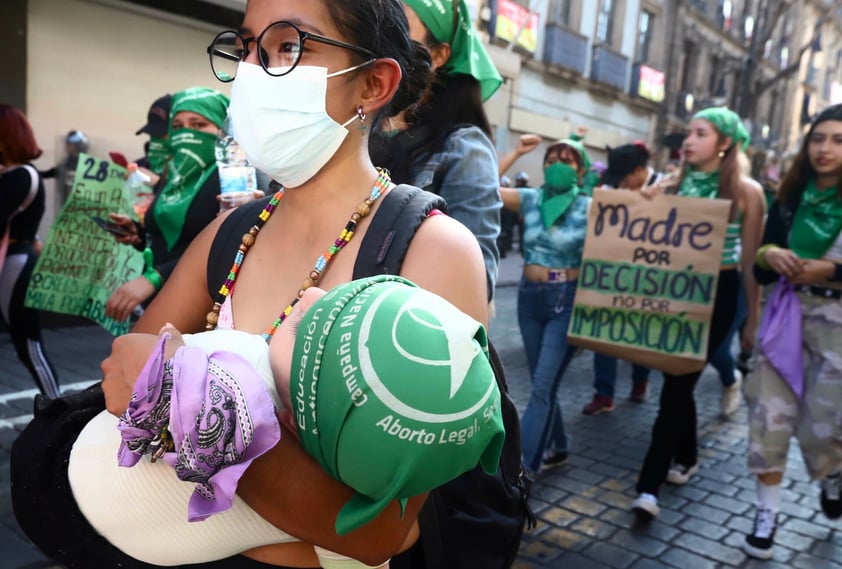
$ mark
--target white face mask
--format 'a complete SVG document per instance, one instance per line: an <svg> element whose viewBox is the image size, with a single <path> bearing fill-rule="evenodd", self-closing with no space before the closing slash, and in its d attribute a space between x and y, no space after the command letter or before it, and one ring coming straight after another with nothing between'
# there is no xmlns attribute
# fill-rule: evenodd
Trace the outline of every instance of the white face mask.
<svg viewBox="0 0 842 569"><path fill-rule="evenodd" d="M356 115L341 125L332 119L326 112L327 79L349 72L368 64L369 62L328 75L326 68L298 65L289 74L279 77L270 76L258 65L243 62L239 64L232 88L229 112L233 136L242 148L251 164L287 188L300 186L318 173L337 151L348 133L346 126L356 119Z"/></svg>

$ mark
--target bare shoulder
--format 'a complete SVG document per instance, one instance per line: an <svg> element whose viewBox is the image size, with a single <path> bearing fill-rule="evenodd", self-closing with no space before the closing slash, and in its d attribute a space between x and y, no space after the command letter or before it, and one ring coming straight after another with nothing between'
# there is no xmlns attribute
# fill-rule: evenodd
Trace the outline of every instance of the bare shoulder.
<svg viewBox="0 0 842 569"><path fill-rule="evenodd" d="M761 207L765 209L765 197L762 185L751 177L742 176L740 182L740 198L743 203L743 210L751 208Z"/></svg>
<svg viewBox="0 0 842 569"><path fill-rule="evenodd" d="M487 325L487 299L485 269L480 248L474 235L461 223L445 215L435 215L426 219L421 225L412 241L401 270L401 275L422 287L445 298L462 310Z"/></svg>

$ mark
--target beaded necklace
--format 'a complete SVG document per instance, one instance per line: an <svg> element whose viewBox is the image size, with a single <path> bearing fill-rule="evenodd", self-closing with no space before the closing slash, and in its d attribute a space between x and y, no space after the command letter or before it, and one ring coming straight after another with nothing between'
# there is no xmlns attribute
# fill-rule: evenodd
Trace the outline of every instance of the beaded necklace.
<svg viewBox="0 0 842 569"><path fill-rule="evenodd" d="M333 244L316 261L313 269L302 283L297 295L278 316L272 324L261 336L268 342L301 298L305 290L317 284L329 263L338 252L342 250L353 237L358 222L369 214L374 203L392 184L387 170L378 168L379 175L369 195L356 209ZM216 329L221 307L225 300L232 292L240 269L249 250L255 242L257 235L276 209L284 194L283 188L273 196L260 213L256 222L242 238L231 268L225 281L220 288L212 309L207 315L206 331Z"/></svg>

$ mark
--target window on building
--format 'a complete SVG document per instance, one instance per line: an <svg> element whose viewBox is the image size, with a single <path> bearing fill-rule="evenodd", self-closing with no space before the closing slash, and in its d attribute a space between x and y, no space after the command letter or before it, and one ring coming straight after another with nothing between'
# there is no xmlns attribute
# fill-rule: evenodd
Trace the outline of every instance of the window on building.
<svg viewBox="0 0 842 569"><path fill-rule="evenodd" d="M721 71L722 62L720 57L714 55L710 60L710 71L708 87L708 92L713 95L716 96L718 88L720 84L722 76Z"/></svg>
<svg viewBox="0 0 842 569"><path fill-rule="evenodd" d="M719 4L717 13L719 25L726 31L731 31L733 24L733 10L734 8L732 0L719 0Z"/></svg>
<svg viewBox="0 0 842 569"><path fill-rule="evenodd" d="M649 59L649 52L653 27L653 23L654 17L652 13L644 10L640 14L639 21L637 55L637 62L642 63L646 63Z"/></svg>
<svg viewBox="0 0 842 569"><path fill-rule="evenodd" d="M613 11L613 0L602 0L598 14L596 35L596 39L598 43L610 44L612 39L613 25L613 19L612 15Z"/></svg>
<svg viewBox="0 0 842 569"><path fill-rule="evenodd" d="M570 27L571 0L551 0L549 7L548 18L548 22L566 27Z"/></svg>

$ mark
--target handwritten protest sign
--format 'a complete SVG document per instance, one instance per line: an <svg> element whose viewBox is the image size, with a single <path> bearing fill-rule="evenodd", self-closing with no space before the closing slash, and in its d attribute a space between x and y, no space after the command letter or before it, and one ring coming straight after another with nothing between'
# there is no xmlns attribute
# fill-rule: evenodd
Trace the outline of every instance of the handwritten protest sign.
<svg viewBox="0 0 842 569"><path fill-rule="evenodd" d="M94 216L106 218L109 212L128 212L132 208L124 189L125 169L113 163L81 153L73 187L66 202L50 230L47 241L36 265L27 291L25 305L33 308L85 317L94 321L113 334L118 335L128 332L128 321L119 322L105 316L105 305L111 293L124 283L140 274L143 266L142 254L129 246L117 243L111 234L99 228L93 220Z"/></svg>
<svg viewBox="0 0 842 569"><path fill-rule="evenodd" d="M703 369L706 359L708 335L730 206L730 201L693 198L664 195L649 200L635 191L595 190L590 210L583 258L568 336L570 343L673 374L682 374Z"/></svg>

